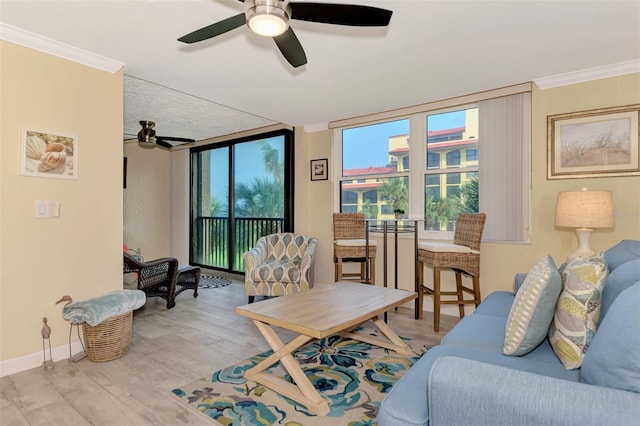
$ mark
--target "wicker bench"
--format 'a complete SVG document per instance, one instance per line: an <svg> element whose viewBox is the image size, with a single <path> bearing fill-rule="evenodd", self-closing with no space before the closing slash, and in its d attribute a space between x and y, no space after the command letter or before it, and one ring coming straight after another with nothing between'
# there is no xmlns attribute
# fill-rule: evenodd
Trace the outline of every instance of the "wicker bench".
<svg viewBox="0 0 640 426"><path fill-rule="evenodd" d="M198 287L200 279L201 274L201 270L199 267L191 266L183 266L178 268L178 274L176 280L176 285L175 289L174 298L179 294L185 290L190 289L194 290L193 298L198 298Z"/></svg>

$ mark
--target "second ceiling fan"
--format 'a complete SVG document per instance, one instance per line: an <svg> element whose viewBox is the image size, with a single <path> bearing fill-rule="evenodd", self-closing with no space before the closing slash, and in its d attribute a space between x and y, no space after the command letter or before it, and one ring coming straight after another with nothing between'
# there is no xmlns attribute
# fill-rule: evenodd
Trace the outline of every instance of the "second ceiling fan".
<svg viewBox="0 0 640 426"><path fill-rule="evenodd" d="M137 136L139 145L146 148L151 148L158 146L165 148L171 148L175 146L167 141L170 141L178 144L183 143L190 143L195 142L195 139L187 138L164 136L157 136L155 129L154 131L155 122L147 120L138 121L142 127Z"/></svg>
<svg viewBox="0 0 640 426"><path fill-rule="evenodd" d="M393 11L374 7L348 4L336 4L305 2L291 2L283 0L238 0L244 3L244 12L200 29L181 37L177 40L186 43L193 43L205 40L222 34L246 24L254 33L267 37L272 37L283 56L294 67L298 67L307 63L306 54L293 30L289 25L289 20L294 19L313 22L340 25L369 27L388 26Z"/></svg>

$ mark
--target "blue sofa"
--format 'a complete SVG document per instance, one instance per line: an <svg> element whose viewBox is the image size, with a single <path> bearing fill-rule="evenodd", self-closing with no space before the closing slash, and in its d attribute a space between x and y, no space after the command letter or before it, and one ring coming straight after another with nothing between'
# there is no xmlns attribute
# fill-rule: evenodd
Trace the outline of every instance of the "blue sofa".
<svg viewBox="0 0 640 426"><path fill-rule="evenodd" d="M531 352L522 356L504 356L503 348L506 323L515 295L527 274L516 275L514 293L501 291L490 294L472 314L462 319L442 340L441 344L428 351L395 385L381 403L377 420L380 426L407 425L576 425L606 424L619 425L640 425L640 241L625 240L604 252L609 271L602 294L600 323L589 351L596 346L596 339L600 340L599 350L605 346L603 361L612 363L601 371L606 374L617 373L622 376L623 385L614 381L605 385L586 384L586 369L587 358L581 369L567 370L555 354L547 338ZM629 337L623 342L616 342L624 336ZM590 375L596 364L591 362ZM624 291L623 297L616 297Z"/></svg>

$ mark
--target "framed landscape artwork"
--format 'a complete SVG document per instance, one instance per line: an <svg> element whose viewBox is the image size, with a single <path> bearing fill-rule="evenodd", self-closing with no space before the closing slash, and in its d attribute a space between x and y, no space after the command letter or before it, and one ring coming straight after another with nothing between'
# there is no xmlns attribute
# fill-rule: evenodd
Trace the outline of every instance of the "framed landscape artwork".
<svg viewBox="0 0 640 426"><path fill-rule="evenodd" d="M547 116L548 157L548 179L553 179L640 175L639 152L639 130L640 104Z"/></svg>
<svg viewBox="0 0 640 426"><path fill-rule="evenodd" d="M328 159L319 159L315 160L311 160L311 181L322 180L328 180Z"/></svg>
<svg viewBox="0 0 640 426"><path fill-rule="evenodd" d="M78 155L78 137L72 135L27 129L22 129L21 167L20 171L21 175L65 179L77 179Z"/></svg>

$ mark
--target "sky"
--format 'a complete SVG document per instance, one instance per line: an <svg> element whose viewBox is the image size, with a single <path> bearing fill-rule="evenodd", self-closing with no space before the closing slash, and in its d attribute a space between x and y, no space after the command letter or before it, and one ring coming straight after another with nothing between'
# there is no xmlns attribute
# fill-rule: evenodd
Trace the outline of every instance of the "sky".
<svg viewBox="0 0 640 426"><path fill-rule="evenodd" d="M409 118L390 122L347 129L343 131L343 169L350 169L363 168L371 166L385 166L388 160L388 137L409 134ZM434 131L465 126L465 110L428 116L429 131Z"/></svg>
<svg viewBox="0 0 640 426"><path fill-rule="evenodd" d="M246 183L252 181L256 177L264 175L265 171L263 157L263 153L256 141L252 141L235 145L235 155L236 159L235 166L235 183ZM227 202L228 178L228 158L229 148L217 149L211 151L211 178L213 182L218 182L218 184L211 185L211 195L215 197L222 202ZM284 136L279 136L265 139L271 146L279 151L280 161L284 161ZM223 186L219 183L226 183Z"/></svg>

